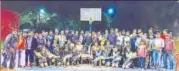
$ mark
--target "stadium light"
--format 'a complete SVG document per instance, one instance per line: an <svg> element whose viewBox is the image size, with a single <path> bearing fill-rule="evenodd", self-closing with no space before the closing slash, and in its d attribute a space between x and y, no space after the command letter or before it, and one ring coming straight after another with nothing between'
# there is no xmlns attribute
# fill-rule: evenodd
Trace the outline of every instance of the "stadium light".
<svg viewBox="0 0 179 71"><path fill-rule="evenodd" d="M114 16L116 12L114 11L116 11L115 7L111 6L108 7L106 12L108 16L113 17Z"/></svg>
<svg viewBox="0 0 179 71"><path fill-rule="evenodd" d="M40 13L45 13L45 10L44 9L40 9Z"/></svg>
<svg viewBox="0 0 179 71"><path fill-rule="evenodd" d="M109 8L108 11L109 16L110 15L114 14L114 8Z"/></svg>

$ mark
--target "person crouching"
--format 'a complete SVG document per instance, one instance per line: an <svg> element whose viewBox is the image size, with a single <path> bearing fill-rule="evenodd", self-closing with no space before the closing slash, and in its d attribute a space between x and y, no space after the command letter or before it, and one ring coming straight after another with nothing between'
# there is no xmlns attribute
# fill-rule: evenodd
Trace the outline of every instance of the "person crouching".
<svg viewBox="0 0 179 71"><path fill-rule="evenodd" d="M60 58L60 56L56 56L54 55L49 51L47 51L49 50L41 46L39 46L39 47L35 52L36 57L40 60L37 60L40 62L38 62L40 65L40 67L44 67L48 66L47 59L51 60L53 63L55 59Z"/></svg>

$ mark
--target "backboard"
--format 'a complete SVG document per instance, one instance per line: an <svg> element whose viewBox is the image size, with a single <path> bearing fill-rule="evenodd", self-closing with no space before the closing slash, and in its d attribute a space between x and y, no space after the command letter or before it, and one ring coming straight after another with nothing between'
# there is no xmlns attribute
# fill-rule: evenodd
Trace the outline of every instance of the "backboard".
<svg viewBox="0 0 179 71"><path fill-rule="evenodd" d="M102 12L101 8L81 8L80 11L80 20L83 21L101 21L102 14L101 10Z"/></svg>

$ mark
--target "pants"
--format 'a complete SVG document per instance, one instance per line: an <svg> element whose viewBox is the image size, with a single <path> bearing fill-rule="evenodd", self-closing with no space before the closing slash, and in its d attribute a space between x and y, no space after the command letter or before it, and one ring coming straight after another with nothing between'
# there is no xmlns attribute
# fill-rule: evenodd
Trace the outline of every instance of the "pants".
<svg viewBox="0 0 179 71"><path fill-rule="evenodd" d="M116 57L118 58L114 58L112 62L112 66L114 66L118 67L118 65L121 59L120 57Z"/></svg>
<svg viewBox="0 0 179 71"><path fill-rule="evenodd" d="M4 58L4 60L2 64L5 68L9 68L7 67L10 66L8 67L13 69L15 66L15 62L16 54L16 50L13 51L7 50L7 53L3 54Z"/></svg>
<svg viewBox="0 0 179 71"><path fill-rule="evenodd" d="M129 68L129 67L133 62L131 58L127 58L123 65L121 66L124 68Z"/></svg>
<svg viewBox="0 0 179 71"><path fill-rule="evenodd" d="M179 69L179 53L176 53L176 57L175 55L176 59L176 71L178 71Z"/></svg>
<svg viewBox="0 0 179 71"><path fill-rule="evenodd" d="M106 59L105 62L106 65L109 66L110 66L112 60L110 59Z"/></svg>
<svg viewBox="0 0 179 71"><path fill-rule="evenodd" d="M18 54L17 55L18 59L17 57L18 61L18 66L25 66L25 50L17 50Z"/></svg>
<svg viewBox="0 0 179 71"><path fill-rule="evenodd" d="M146 58L142 57L140 57L139 56L138 61L139 68L144 68L145 66L145 64L144 59Z"/></svg>
<svg viewBox="0 0 179 71"><path fill-rule="evenodd" d="M30 49L26 49L25 54L25 63L29 63L27 62L33 63L34 61L34 51Z"/></svg>
<svg viewBox="0 0 179 71"><path fill-rule="evenodd" d="M167 68L170 67L170 69L174 69L175 65L175 60L173 54L172 56L172 52L166 51L165 51L163 56L164 66L165 69L169 69ZM168 63L169 60L169 65Z"/></svg>
<svg viewBox="0 0 179 71"><path fill-rule="evenodd" d="M148 56L146 57L145 68L149 68L154 65L151 64L153 64L152 61L152 51L150 51L149 53L148 51Z"/></svg>
<svg viewBox="0 0 179 71"><path fill-rule="evenodd" d="M160 63L161 57L160 51L158 50L153 50L153 55L152 53L154 67L158 67Z"/></svg>

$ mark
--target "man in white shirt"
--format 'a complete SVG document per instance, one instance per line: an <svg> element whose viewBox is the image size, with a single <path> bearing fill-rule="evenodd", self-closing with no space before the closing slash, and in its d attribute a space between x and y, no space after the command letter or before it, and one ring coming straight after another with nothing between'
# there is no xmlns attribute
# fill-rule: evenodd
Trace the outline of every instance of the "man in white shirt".
<svg viewBox="0 0 179 71"><path fill-rule="evenodd" d="M117 35L117 43L116 44L120 46L122 46L124 41L124 36L120 34L122 33L120 31Z"/></svg>
<svg viewBox="0 0 179 71"><path fill-rule="evenodd" d="M160 62L161 55L162 49L164 46L164 40L160 37L161 33L159 32L156 33L156 38L154 40L154 45L153 52L152 57L153 55L153 60L154 66L155 68L159 66Z"/></svg>
<svg viewBox="0 0 179 71"><path fill-rule="evenodd" d="M127 30L126 35L124 38L124 46L128 44L125 42L130 42L130 32L128 31Z"/></svg>

